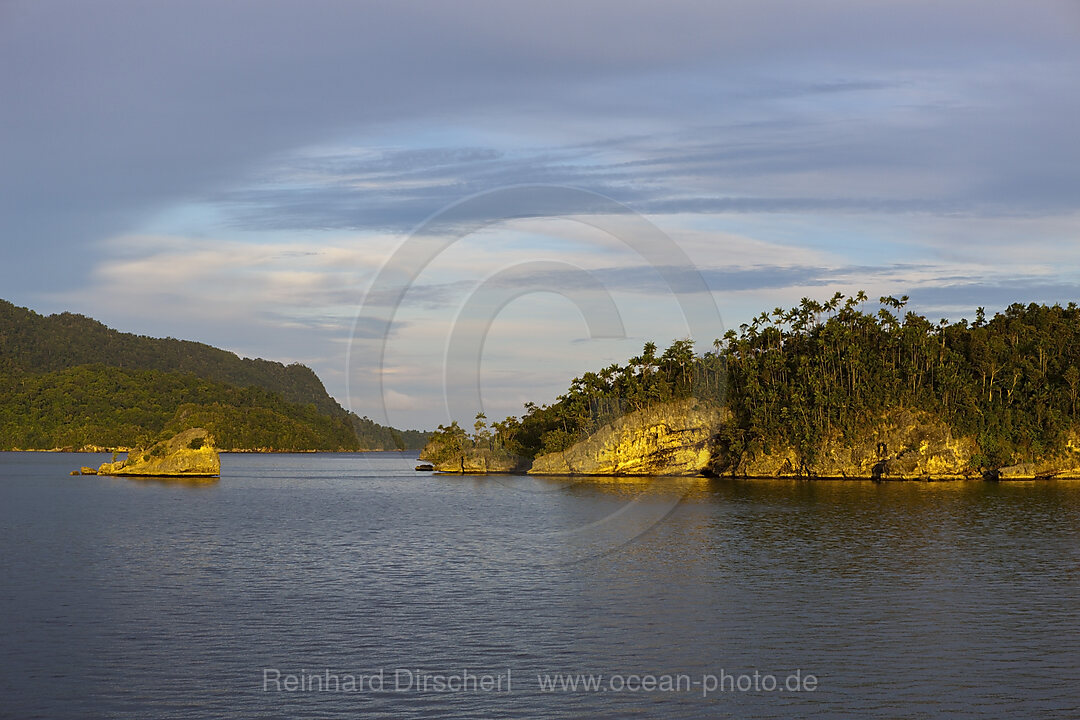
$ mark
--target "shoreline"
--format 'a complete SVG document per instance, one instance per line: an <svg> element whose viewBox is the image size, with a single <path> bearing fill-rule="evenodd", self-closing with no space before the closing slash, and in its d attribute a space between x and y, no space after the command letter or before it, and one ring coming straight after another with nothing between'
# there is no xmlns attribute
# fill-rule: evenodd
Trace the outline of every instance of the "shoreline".
<svg viewBox="0 0 1080 720"><path fill-rule="evenodd" d="M1001 483L1067 481L1080 481L1080 474L1067 474L998 478L975 475L914 478L875 478L871 476L809 476L802 475L754 476L710 475L703 474L689 475L669 475L574 473L486 472L468 472L435 470L422 472L436 476L463 477L508 476L531 477L541 479L565 478L579 481L585 479L634 481L651 478L688 479L743 482L748 481L819 482L871 482L877 484L900 483L944 484L955 483ZM316 450L298 451L246 450L218 450L219 454L252 455L324 455L328 454L355 455L378 453L393 453L406 454L420 452L416 450L350 450L336 451ZM0 450L4 454L24 453L33 454L73 454L77 455L110 454L112 450L19 449L15 450ZM118 454L130 451L118 450Z"/></svg>
<svg viewBox="0 0 1080 720"><path fill-rule="evenodd" d="M218 449L219 454L355 454L378 453L405 453L417 452L421 449L389 450L285 450L263 449L232 449L224 450ZM85 449L57 448L47 449L20 449L16 448L0 450L5 453L49 453L82 454L122 454L129 453L136 448Z"/></svg>
<svg viewBox="0 0 1080 720"><path fill-rule="evenodd" d="M635 475L627 474L499 472L466 472L434 470L423 473L438 476L461 477L512 476L544 479L563 478L576 480L593 479L637 481L644 479L658 479L662 478L682 480L691 479L714 481L732 481L737 482L752 481L817 482L871 482L877 484L904 483L939 484L962 483L1003 483L1061 481L1080 481L1080 475L995 478L974 475L966 477L914 478L876 478L869 476L816 476L812 477L791 475L772 476L688 475Z"/></svg>

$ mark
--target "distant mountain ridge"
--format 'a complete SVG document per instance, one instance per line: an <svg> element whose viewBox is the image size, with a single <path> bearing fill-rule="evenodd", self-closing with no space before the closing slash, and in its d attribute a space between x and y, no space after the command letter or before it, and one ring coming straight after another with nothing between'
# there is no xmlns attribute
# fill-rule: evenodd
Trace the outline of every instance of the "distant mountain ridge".
<svg viewBox="0 0 1080 720"><path fill-rule="evenodd" d="M68 312L45 316L0 299L0 360L9 360L15 368L25 371L48 372L97 363L113 367L188 373L213 381L239 387L255 386L278 394L289 403L314 404L319 413L344 416L347 412L327 393L321 381L311 369L298 363L288 365L261 359L242 358L231 352L198 342L168 338L155 338L115 330L92 318Z"/></svg>
<svg viewBox="0 0 1080 720"><path fill-rule="evenodd" d="M167 338L161 339L117 331L91 318L68 312L47 316L0 299L0 449L39 449L130 446L144 444L165 432L177 432L194 422L213 432L223 450L382 450L419 448L426 441L427 433L395 430L344 410L326 391L318 375L304 365L245 358L203 343Z"/></svg>

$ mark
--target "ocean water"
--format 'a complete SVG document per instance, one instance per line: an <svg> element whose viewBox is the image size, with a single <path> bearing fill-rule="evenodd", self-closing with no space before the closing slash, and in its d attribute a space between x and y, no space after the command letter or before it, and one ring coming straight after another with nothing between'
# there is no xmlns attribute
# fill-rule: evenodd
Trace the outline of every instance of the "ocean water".
<svg viewBox="0 0 1080 720"><path fill-rule="evenodd" d="M618 718L1080 718L1080 482L964 483L785 482L660 478L629 481L443 476L414 472L415 455L223 455L221 480L196 483L68 476L68 470L108 459L83 455L2 453L0 465L0 718L367 718L371 717Z"/></svg>

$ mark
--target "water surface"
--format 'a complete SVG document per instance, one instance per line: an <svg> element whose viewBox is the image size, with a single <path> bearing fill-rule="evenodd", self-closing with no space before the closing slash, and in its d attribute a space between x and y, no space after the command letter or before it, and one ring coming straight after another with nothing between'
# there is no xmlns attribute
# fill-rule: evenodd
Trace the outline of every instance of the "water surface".
<svg viewBox="0 0 1080 720"><path fill-rule="evenodd" d="M192 483L67 476L70 469L107 460L83 455L1 453L0 463L0 716L16 718L524 717L647 717L1076 718L1080 710L1080 482L894 483L697 480L573 481L555 479L436 476L414 472L415 457L396 455L225 455L220 482ZM265 684L268 668L286 675L385 673L382 692L279 691ZM511 675L511 692L393 690L395 669L435 675ZM795 672L816 678L814 691L702 689L709 679L754 675L786 680ZM560 673L602 675L600 691L541 692L537 676ZM635 691L644 678L684 677L697 684L672 690Z"/></svg>

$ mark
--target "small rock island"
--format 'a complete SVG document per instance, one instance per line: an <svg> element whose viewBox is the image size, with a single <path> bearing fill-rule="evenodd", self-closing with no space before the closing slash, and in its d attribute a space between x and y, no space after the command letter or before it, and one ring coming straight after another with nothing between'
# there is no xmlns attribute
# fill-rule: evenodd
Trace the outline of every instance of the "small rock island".
<svg viewBox="0 0 1080 720"><path fill-rule="evenodd" d="M204 428L192 428L165 440L157 442L146 448L132 450L124 460L103 463L95 473L83 473L114 476L193 478L215 478L220 476L220 459L212 436Z"/></svg>

